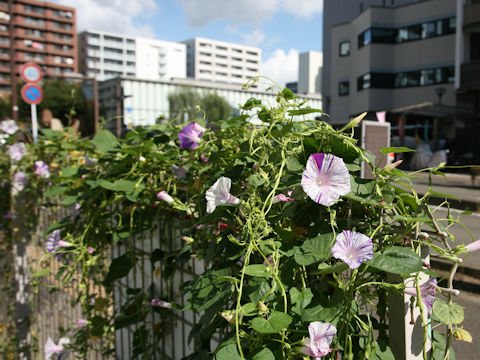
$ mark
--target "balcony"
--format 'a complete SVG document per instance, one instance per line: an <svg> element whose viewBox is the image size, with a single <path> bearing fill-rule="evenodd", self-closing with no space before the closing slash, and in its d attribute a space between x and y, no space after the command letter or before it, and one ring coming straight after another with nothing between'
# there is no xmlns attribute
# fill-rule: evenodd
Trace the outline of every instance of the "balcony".
<svg viewBox="0 0 480 360"><path fill-rule="evenodd" d="M480 70L480 60L476 60L471 62L462 64L461 67L460 87L465 90L480 90L480 76L479 78Z"/></svg>
<svg viewBox="0 0 480 360"><path fill-rule="evenodd" d="M472 4L468 4L464 5L464 21L463 26L466 27L480 24L480 3L470 3Z"/></svg>

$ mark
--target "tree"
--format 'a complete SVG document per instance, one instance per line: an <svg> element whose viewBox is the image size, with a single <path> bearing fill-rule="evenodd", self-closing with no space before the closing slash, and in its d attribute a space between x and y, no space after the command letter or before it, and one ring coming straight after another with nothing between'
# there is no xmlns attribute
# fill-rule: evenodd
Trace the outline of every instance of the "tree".
<svg viewBox="0 0 480 360"><path fill-rule="evenodd" d="M187 113L190 122L196 118L203 117L203 113L199 112L197 105L205 112L205 119L208 125L214 124L220 120L226 119L230 116L232 109L228 102L222 97L215 93L206 93L202 95L190 88L185 87L181 90L168 96L170 111L170 117L176 119L180 122L184 122L184 114Z"/></svg>
<svg viewBox="0 0 480 360"><path fill-rule="evenodd" d="M51 80L48 80L42 84L43 95L43 99L38 108L39 115L43 109L51 109L53 116L59 119L66 125L69 123L69 118L84 118L88 114L85 95L84 97L81 85L79 84L69 82L59 79L55 79ZM20 119L26 120L30 118L30 106L22 100L19 95L19 111ZM19 92L22 85L18 85Z"/></svg>

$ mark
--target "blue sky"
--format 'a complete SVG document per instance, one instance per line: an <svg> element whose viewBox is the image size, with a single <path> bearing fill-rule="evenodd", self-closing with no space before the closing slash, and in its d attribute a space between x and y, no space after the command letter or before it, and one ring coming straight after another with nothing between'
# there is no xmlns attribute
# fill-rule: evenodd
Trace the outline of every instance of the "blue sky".
<svg viewBox="0 0 480 360"><path fill-rule="evenodd" d="M310 50L322 51L322 22L323 0L54 0L52 1L77 8L77 18L78 30L93 29L155 38L172 41L180 41L194 37L203 37L255 46L262 48L263 64L263 73L282 83L297 80L298 53Z"/></svg>

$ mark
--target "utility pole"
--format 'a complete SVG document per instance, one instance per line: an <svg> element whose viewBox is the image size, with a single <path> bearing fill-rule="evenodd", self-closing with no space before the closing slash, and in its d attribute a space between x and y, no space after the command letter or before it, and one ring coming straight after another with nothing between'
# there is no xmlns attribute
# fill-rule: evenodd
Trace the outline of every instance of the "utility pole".
<svg viewBox="0 0 480 360"><path fill-rule="evenodd" d="M10 58L11 80L11 97L12 115L12 119L16 122L18 122L18 104L16 87L17 79L16 63L15 59L16 55L15 47L14 26L14 11L13 0L8 0L10 20L9 23L9 30L10 52Z"/></svg>

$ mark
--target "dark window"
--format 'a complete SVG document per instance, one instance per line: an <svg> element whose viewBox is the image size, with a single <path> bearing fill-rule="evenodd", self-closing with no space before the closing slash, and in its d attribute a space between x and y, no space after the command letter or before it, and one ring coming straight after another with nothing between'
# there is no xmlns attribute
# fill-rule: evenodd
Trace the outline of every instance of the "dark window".
<svg viewBox="0 0 480 360"><path fill-rule="evenodd" d="M350 41L343 41L339 43L339 54L341 57L350 55Z"/></svg>
<svg viewBox="0 0 480 360"><path fill-rule="evenodd" d="M345 96L349 95L349 82L347 81L340 81L338 85L338 92L339 96Z"/></svg>
<svg viewBox="0 0 480 360"><path fill-rule="evenodd" d="M371 77L370 73L367 73L357 78L357 90L361 90L370 88L370 83Z"/></svg>
<svg viewBox="0 0 480 360"><path fill-rule="evenodd" d="M470 36L470 59L471 61L480 59L480 33L472 33Z"/></svg>
<svg viewBox="0 0 480 360"><path fill-rule="evenodd" d="M358 36L358 48L360 48L371 43L371 29L368 29L362 33Z"/></svg>

